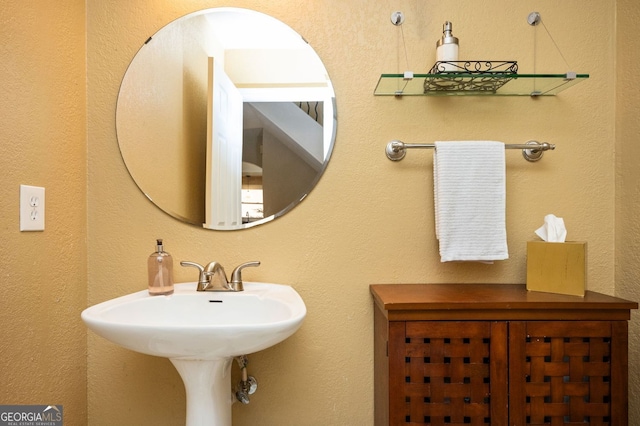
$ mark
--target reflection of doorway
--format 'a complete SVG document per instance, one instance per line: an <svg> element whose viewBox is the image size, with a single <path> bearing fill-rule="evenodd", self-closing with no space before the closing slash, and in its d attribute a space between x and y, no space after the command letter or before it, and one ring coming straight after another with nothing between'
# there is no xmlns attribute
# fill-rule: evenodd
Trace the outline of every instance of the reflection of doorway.
<svg viewBox="0 0 640 426"><path fill-rule="evenodd" d="M262 175L262 168L252 163L243 162L242 173L242 189L241 193L242 213L242 223L248 223L253 222L264 218L263 192Z"/></svg>
<svg viewBox="0 0 640 426"><path fill-rule="evenodd" d="M317 120L317 113L313 116L301 108L299 103L291 101L271 101L266 99L248 102L245 95L243 119L244 132L243 143L243 162L262 167L263 211L264 217L269 217L289 208L291 204L301 200L313 184L322 167L324 159L323 126ZM304 102L304 104L317 104L319 108L312 108L312 111L323 109L323 102ZM252 94L260 92L259 88L254 90ZM266 90L266 96L274 92Z"/></svg>
<svg viewBox="0 0 640 426"><path fill-rule="evenodd" d="M237 89L215 58L209 58L209 65L207 139L207 175L206 184L205 227L233 228L277 214L303 198L321 170L325 156L324 130L322 121L325 103L321 101L275 101L264 99L258 102L244 102L245 94ZM269 97L273 90L254 89L251 94ZM314 104L315 108L306 110L302 107Z"/></svg>

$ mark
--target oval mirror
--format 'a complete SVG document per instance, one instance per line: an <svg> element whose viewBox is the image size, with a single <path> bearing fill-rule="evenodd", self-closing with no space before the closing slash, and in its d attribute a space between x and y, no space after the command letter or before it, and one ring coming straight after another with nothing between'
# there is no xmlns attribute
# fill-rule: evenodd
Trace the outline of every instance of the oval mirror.
<svg viewBox="0 0 640 426"><path fill-rule="evenodd" d="M116 128L119 147L127 169L138 186L155 205L175 218L210 229L223 230L242 229L267 222L288 212L310 192L327 166L335 138L336 125L335 94L326 70L320 58L302 37L285 24L267 15L246 9L230 8L215 8L192 13L168 24L147 40L131 62L124 76L117 101Z"/></svg>

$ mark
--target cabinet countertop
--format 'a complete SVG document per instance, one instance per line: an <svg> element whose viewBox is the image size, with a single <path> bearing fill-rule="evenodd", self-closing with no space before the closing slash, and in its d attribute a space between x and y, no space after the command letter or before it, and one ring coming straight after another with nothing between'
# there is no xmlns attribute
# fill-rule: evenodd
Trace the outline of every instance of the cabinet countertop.
<svg viewBox="0 0 640 426"><path fill-rule="evenodd" d="M584 297L529 291L524 284L371 284L370 290L377 305L389 320L431 319L438 318L447 319L452 316L462 319L494 319L498 320L507 318L518 319L612 319L629 320L630 310L638 308L638 303L623 299L587 290Z"/></svg>

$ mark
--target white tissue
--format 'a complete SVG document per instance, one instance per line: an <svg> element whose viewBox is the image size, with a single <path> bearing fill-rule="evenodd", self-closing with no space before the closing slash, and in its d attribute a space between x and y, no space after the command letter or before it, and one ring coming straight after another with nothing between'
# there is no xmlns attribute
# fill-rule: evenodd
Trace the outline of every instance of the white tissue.
<svg viewBox="0 0 640 426"><path fill-rule="evenodd" d="M559 218L552 214L549 214L544 217L544 225L534 232L543 240L547 242L565 242L566 237L567 233L564 222L563 218Z"/></svg>

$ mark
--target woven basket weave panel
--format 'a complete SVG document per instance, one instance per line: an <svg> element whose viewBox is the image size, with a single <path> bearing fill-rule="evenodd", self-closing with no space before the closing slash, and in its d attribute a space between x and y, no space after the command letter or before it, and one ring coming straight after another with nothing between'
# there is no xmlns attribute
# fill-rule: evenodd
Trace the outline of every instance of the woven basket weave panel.
<svg viewBox="0 0 640 426"><path fill-rule="evenodd" d="M407 324L404 352L405 358L404 366L405 382L403 388L405 403L405 425L490 425L490 375L489 360L491 331L488 322L447 322L443 323L416 322Z"/></svg>
<svg viewBox="0 0 640 426"><path fill-rule="evenodd" d="M611 332L609 324L605 322L588 322L569 324L565 322L532 322L527 324L527 334L525 350L526 358L524 384L526 403L527 424L534 425L542 424L555 425L582 423L593 425L610 425L611 375Z"/></svg>

